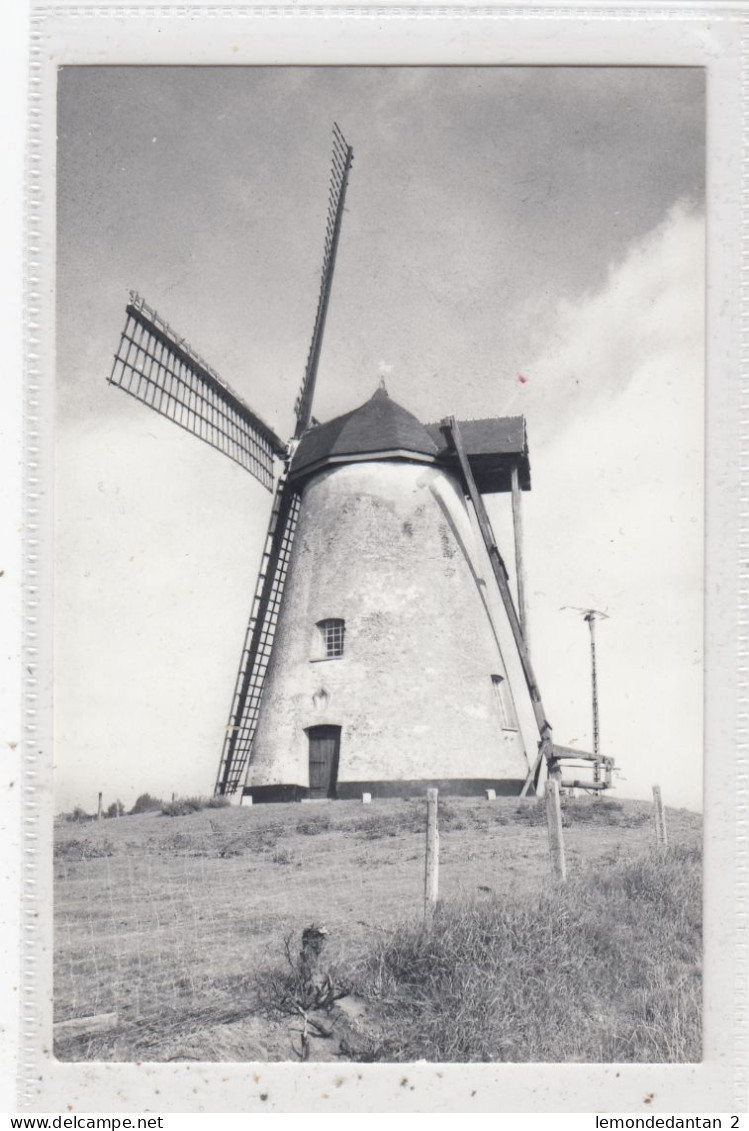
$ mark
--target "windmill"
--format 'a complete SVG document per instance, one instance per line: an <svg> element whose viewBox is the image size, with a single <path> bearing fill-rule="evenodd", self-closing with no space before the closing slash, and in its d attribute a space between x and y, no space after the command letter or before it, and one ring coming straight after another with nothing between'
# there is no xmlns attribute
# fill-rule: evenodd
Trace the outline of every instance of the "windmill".
<svg viewBox="0 0 749 1131"><path fill-rule="evenodd" d="M520 494L531 487L527 439L523 417L460 421L454 415L426 425L390 398L383 384L360 408L322 424L313 418L313 402L353 152L336 124L321 280L311 343L295 410L294 435L285 443L146 302L133 292L109 381L234 460L273 493L268 529L215 784L215 793L269 801L412 794L434 784L449 792L477 793L486 789L523 795L537 787L545 767L555 766L555 748L525 639ZM484 502L484 494L500 492L512 496L520 617Z"/></svg>

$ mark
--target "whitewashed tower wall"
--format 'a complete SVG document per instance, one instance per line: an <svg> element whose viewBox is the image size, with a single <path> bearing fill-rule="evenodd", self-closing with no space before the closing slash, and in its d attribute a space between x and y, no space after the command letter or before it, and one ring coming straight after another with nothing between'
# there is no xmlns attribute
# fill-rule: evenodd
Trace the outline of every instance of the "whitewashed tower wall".
<svg viewBox="0 0 749 1131"><path fill-rule="evenodd" d="M304 795L309 783L307 728L325 724L341 727L337 788L338 797L419 792L426 781L450 792L477 793L488 787L517 794L529 767L521 733L513 723L507 673L486 607L485 566L462 494L451 474L417 458L351 461L322 470L307 480L254 744L248 790L262 800L284 800ZM342 657L324 660L319 622L331 618L346 622Z"/></svg>

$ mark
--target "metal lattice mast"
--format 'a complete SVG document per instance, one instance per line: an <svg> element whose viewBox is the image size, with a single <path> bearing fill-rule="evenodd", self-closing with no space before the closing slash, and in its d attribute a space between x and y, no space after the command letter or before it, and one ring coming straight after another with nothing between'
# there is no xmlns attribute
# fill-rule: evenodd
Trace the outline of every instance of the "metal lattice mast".
<svg viewBox="0 0 749 1131"><path fill-rule="evenodd" d="M584 619L588 624L590 633L591 663L592 707L593 733L593 753L597 758L600 753L599 728L599 720L596 655L595 630L596 613L591 609L585 614Z"/></svg>
<svg viewBox="0 0 749 1131"><path fill-rule="evenodd" d="M596 646L595 629L595 619L608 619L608 614L599 610L565 606L573 611L582 613L584 621L588 623L590 638L591 660L591 687L592 709L593 741L593 752L596 759L600 759L600 736Z"/></svg>

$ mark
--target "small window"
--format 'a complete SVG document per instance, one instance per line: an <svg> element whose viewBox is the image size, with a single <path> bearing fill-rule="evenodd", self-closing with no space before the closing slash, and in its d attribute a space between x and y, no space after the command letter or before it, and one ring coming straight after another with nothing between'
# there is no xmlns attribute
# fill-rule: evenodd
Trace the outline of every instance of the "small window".
<svg viewBox="0 0 749 1131"><path fill-rule="evenodd" d="M502 729L506 729L517 730L517 721L515 716L514 705L511 698L506 680L501 676L494 673L491 677L494 694L498 706Z"/></svg>
<svg viewBox="0 0 749 1131"><path fill-rule="evenodd" d="M318 626L322 637L323 651L324 658L338 658L343 656L344 648L345 620L341 619L328 619L318 622Z"/></svg>

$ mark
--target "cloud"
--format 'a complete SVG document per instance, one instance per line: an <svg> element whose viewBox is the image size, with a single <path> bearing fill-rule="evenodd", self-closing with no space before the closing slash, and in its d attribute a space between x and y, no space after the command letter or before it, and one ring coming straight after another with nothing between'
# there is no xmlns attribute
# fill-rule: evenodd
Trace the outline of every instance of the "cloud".
<svg viewBox="0 0 749 1131"><path fill-rule="evenodd" d="M534 490L528 498L526 528L534 657L559 742L578 737L590 744L590 678L587 627L560 606L593 606L611 613L598 632L603 750L616 756L627 774L623 793L646 797L658 775L672 803L698 805L701 797L704 384L704 237L702 217L682 203L647 237L632 246L619 265L610 269L605 287L575 303L560 303L548 348L528 368L529 384L517 387L513 408L528 415Z"/></svg>
<svg viewBox="0 0 749 1131"><path fill-rule="evenodd" d="M536 437L546 439L559 430L560 422L586 417L600 399L609 402L625 393L637 381L647 386L650 375L667 384L675 400L696 363L701 377L704 311L704 225L701 213L684 202L677 203L654 231L631 245L619 262L610 266L605 285L595 293L587 293L574 302L560 300L552 324L546 327L544 347L523 371L528 383L516 389L508 411L525 411ZM648 414L648 401L651 393L643 389L643 424Z"/></svg>

